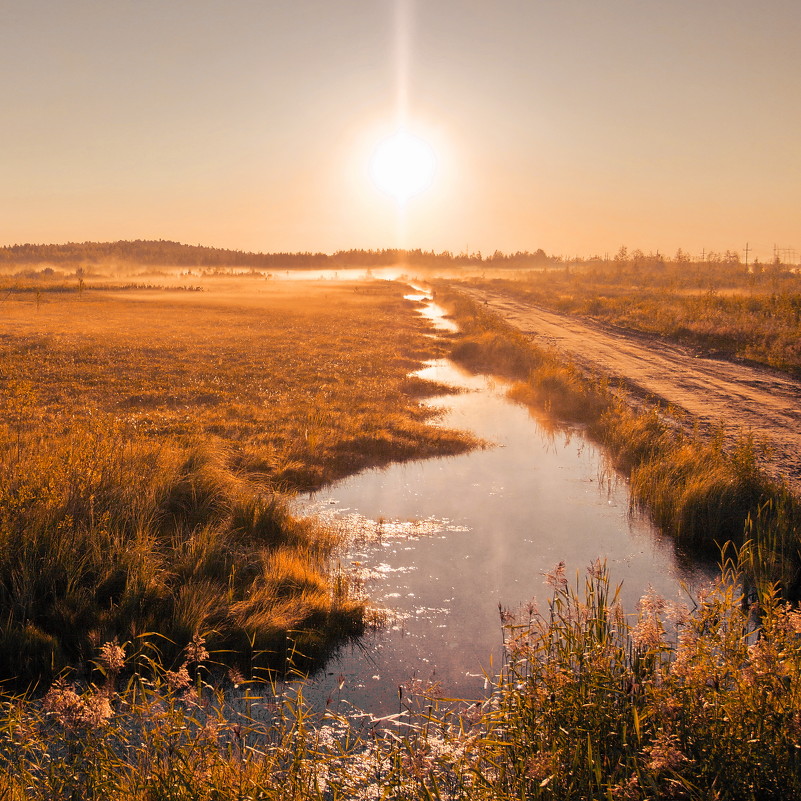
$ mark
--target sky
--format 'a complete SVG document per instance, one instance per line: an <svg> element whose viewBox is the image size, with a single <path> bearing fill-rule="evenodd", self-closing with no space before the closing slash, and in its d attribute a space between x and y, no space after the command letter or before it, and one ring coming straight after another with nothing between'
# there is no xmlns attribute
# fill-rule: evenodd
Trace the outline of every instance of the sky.
<svg viewBox="0 0 801 801"><path fill-rule="evenodd" d="M771 258L774 246L801 248L801 2L795 0L223 0L0 0L0 244L155 239L266 252L405 247L457 252L537 250L568 256L614 254L621 246L665 253L751 249L751 257ZM374 150L400 127L428 143L437 156L431 186L402 204L374 184L369 167Z"/></svg>

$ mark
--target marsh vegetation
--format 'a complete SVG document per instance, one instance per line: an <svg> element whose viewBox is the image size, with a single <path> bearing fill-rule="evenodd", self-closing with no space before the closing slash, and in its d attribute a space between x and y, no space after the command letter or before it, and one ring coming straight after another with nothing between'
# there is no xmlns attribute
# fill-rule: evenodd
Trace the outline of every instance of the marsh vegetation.
<svg viewBox="0 0 801 801"><path fill-rule="evenodd" d="M417 799L597 798L778 799L800 795L798 690L801 686L798 613L785 601L798 590L799 551L796 498L761 472L747 438L735 449L695 432L666 408L631 407L615 387L529 340L474 302L451 296L463 333L446 340L432 340L397 286L380 282L284 285L249 276L247 286L217 275L212 292L136 285L115 289L111 281L38 275L5 279L0 335L3 426L0 432L0 669L7 680L0 715L0 790L8 799ZM725 549L722 577L682 609L647 594L633 620L623 609L605 566L596 562L574 588L559 567L549 577L553 594L543 605L500 611L506 661L484 697L462 702L440 698L435 687L413 682L399 688L398 713L380 720L332 705L321 717L311 715L300 688L289 690L262 678L304 665L364 628L368 605L350 579L330 565L336 539L328 528L295 518L285 505L284 491L315 488L368 466L465 450L476 444L470 437L427 424L435 413L418 400L447 388L407 377L423 360L448 353L465 365L513 379L512 397L586 426L630 477L634 496L667 531L707 547L734 538L741 550ZM548 273L506 288L529 296L553 282L548 302L559 306L575 276ZM680 287L673 316L716 306L722 288ZM784 347L763 360L795 370ZM39 679L38 699L14 693ZM650 291L644 283L639 291L646 318ZM739 355L761 358L752 341ZM50 683L68 664L79 668Z"/></svg>
<svg viewBox="0 0 801 801"><path fill-rule="evenodd" d="M796 798L800 792L798 755L801 652L798 614L769 592L749 607L740 602L740 576L729 561L720 580L695 598L693 607L668 607L655 595L644 596L635 622L624 614L603 564L591 565L584 580L572 587L559 565L549 576L553 593L543 606L501 611L507 658L486 699L460 704L438 697L435 688L413 683L399 689L398 712L377 720L333 707L320 719L310 717L301 692L271 694L269 688L234 675L216 689L207 684L208 654L202 641L192 642L174 672L156 667L147 681L139 674L122 683L125 651L109 644L99 651L97 682L83 690L56 683L39 706L12 698L3 701L0 740L0 789L8 799L238 800L429 799L606 799L615 800L680 799L731 801ZM229 693L240 684L236 701Z"/></svg>
<svg viewBox="0 0 801 801"><path fill-rule="evenodd" d="M274 286L265 284L256 291L231 284L208 292L120 291L73 286L70 292L49 292L47 283L5 295L0 332L3 425L0 431L0 596L4 613L0 630L1 673L22 683L52 677L68 664L82 664L100 641L151 641L169 665L194 634L209 631L209 644L243 667L284 667L289 658L316 657L363 626L364 602L328 563L335 540L319 526L292 518L281 492L314 487L369 465L462 450L472 445L468 437L425 424L434 412L418 403L419 394L443 389L408 380L407 373L437 349L398 288L391 284Z"/></svg>

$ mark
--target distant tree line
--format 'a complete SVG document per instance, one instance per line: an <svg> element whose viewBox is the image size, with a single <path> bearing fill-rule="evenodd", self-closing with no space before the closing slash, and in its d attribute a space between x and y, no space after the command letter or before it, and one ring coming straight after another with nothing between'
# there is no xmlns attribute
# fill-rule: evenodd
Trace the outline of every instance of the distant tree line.
<svg viewBox="0 0 801 801"><path fill-rule="evenodd" d="M728 250L721 252L707 251L694 258L680 247L671 258L657 251L648 253L622 246L615 254L567 257L546 254L542 249L505 253L499 250L485 256L480 251L469 253L436 252L419 249L350 249L328 254L320 252L295 252L261 253L185 244L167 240L135 240L129 241L52 244L18 244L0 247L0 265L47 264L70 266L76 271L97 264L108 264L194 268L210 270L240 267L263 271L311 268L384 267L402 265L433 268L472 267L519 269L555 267L611 268L619 271L658 270L667 265L677 268L700 267L705 269L746 270L752 273L782 266L777 257L773 263L762 264L756 259L750 264L743 264L738 251Z"/></svg>
<svg viewBox="0 0 801 801"><path fill-rule="evenodd" d="M0 263L41 263L68 264L72 263L101 264L112 262L126 262L152 266L202 267L245 266L264 268L315 266L329 258L325 253L286 253L264 254L201 246L194 246L166 240L136 240L132 241L71 243L61 244L18 244L0 248Z"/></svg>
<svg viewBox="0 0 801 801"><path fill-rule="evenodd" d="M263 270L273 270L314 267L319 268L376 267L403 264L418 266L452 266L481 265L512 268L543 267L561 262L561 257L548 256L541 248L532 253L523 250L508 255L496 250L492 256L484 257L480 252L455 254L448 251L438 252L415 249L410 250L392 249L371 250L355 249L328 254L318 252L282 253L258 253L202 246L187 245L167 240L137 240L131 241L70 243L62 244L16 244L0 248L0 264L39 264L44 263L86 265L114 262L163 267L169 266L205 268L219 268L237 266Z"/></svg>

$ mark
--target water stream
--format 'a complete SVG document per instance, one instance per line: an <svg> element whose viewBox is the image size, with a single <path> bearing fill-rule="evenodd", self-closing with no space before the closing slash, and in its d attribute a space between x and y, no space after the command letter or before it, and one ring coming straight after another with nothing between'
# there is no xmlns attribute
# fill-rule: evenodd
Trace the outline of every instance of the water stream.
<svg viewBox="0 0 801 801"><path fill-rule="evenodd" d="M472 432L492 445L463 455L389 466L359 474L303 500L305 510L349 531L351 540L342 564L362 573L371 602L389 610L390 625L341 650L316 680L312 695L348 703L377 715L398 709L398 687L412 680L437 683L445 697L479 698L485 690L485 674L493 675L499 666L501 635L498 605L514 609L534 598L541 606L549 595L542 576L563 559L569 578L581 573L596 558L606 559L614 584L621 583L623 607L632 610L649 585L667 598L687 598L680 584L692 587L710 577L711 567L694 564L643 517L631 512L626 484L609 469L600 450L576 428L552 433L524 408L506 399L504 382L466 373L447 360L436 360L417 375L461 388L461 393L428 401L443 411L436 424ZM431 302L422 312L442 326L452 325Z"/></svg>

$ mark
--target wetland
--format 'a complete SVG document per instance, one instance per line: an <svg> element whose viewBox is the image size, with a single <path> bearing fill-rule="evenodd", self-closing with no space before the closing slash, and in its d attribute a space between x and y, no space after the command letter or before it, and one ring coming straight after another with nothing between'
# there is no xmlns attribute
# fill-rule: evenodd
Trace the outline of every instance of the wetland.
<svg viewBox="0 0 801 801"><path fill-rule="evenodd" d="M661 534L645 515L633 510L626 483L579 425L559 425L508 398L509 381L467 372L448 359L437 359L414 374L420 378L457 388L459 392L425 401L440 410L435 424L470 433L485 445L462 455L398 464L364 472L309 495L301 508L343 530L346 546L341 560L364 577L369 599L387 610L389 625L336 655L317 682L317 694L343 698L357 707L384 715L397 707L398 686L421 682L447 697L480 698L502 659L500 606L511 611L532 601L541 604L548 593L544 578L561 561L570 577L580 574L597 559L604 560L616 582L621 582L621 602L630 613L649 588L677 602L688 599L699 585L716 574L716 564L683 550ZM419 311L447 331L457 328L430 299Z"/></svg>
<svg viewBox="0 0 801 801"><path fill-rule="evenodd" d="M752 798L787 798L798 789L796 757L801 659L798 613L790 603L797 537L792 496L763 474L752 452L689 432L681 417L626 392L560 351L544 349L481 302L437 289L455 318L401 281L322 273L309 280L277 281L274 275L163 274L158 285L95 275L72 279L31 270L6 280L0 319L2 427L0 431L0 592L3 605L0 788L9 798L262 798L266 799L411 798ZM702 547L728 531L743 550ZM312 680L275 682L309 670Z"/></svg>

